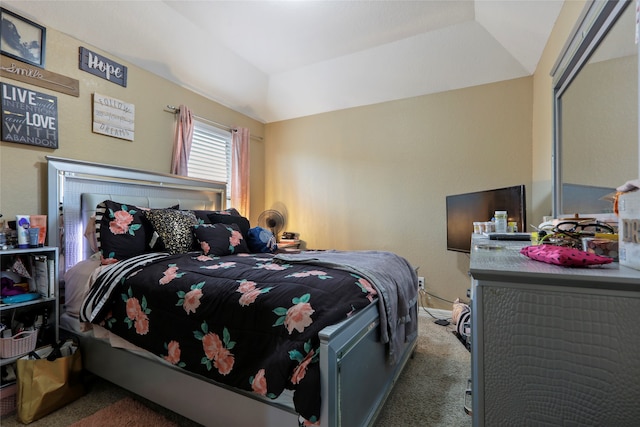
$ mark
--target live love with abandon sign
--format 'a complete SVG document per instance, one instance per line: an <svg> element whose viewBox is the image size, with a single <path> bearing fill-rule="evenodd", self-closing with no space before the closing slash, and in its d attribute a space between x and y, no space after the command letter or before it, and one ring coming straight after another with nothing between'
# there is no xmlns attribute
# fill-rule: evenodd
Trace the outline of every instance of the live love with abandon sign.
<svg viewBox="0 0 640 427"><path fill-rule="evenodd" d="M58 132L57 97L39 92L4 83L1 87L2 123L2 141L19 143L54 149L58 149Z"/></svg>
<svg viewBox="0 0 640 427"><path fill-rule="evenodd" d="M117 99L94 93L93 114L93 132L131 141L134 141L135 107L133 104L126 103Z"/></svg>

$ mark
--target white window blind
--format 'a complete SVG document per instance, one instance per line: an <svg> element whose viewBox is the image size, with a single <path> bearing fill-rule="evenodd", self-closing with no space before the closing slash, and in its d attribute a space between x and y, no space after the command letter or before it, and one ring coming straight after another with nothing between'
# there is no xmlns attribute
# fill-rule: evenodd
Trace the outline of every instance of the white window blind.
<svg viewBox="0 0 640 427"><path fill-rule="evenodd" d="M190 155L188 161L188 176L192 177L227 183L227 199L230 199L231 139L231 133L194 119L194 131Z"/></svg>

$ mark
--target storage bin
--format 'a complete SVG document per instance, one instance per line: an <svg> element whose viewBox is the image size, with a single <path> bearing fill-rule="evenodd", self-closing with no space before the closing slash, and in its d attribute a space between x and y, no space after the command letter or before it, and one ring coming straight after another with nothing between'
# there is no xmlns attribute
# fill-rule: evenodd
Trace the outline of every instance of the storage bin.
<svg viewBox="0 0 640 427"><path fill-rule="evenodd" d="M640 190L623 194L618 198L619 224L619 263L634 269L640 270Z"/></svg>
<svg viewBox="0 0 640 427"><path fill-rule="evenodd" d="M8 338L0 338L0 358L9 358L22 355L34 350L36 346L37 338L37 330L32 331L25 331Z"/></svg>

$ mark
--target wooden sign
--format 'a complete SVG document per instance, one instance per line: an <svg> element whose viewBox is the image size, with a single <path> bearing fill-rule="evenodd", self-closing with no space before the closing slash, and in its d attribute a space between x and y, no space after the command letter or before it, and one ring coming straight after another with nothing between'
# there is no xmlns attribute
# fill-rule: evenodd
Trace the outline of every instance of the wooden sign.
<svg viewBox="0 0 640 427"><path fill-rule="evenodd" d="M117 99L94 93L93 114L93 132L127 140L134 141L135 105L126 103Z"/></svg>
<svg viewBox="0 0 640 427"><path fill-rule="evenodd" d="M84 71L88 72L102 78L125 87L127 86L127 67L80 46L80 51L79 68Z"/></svg>
<svg viewBox="0 0 640 427"><path fill-rule="evenodd" d="M8 78L59 92L78 97L80 93L79 88L79 81L75 79L45 70L29 64L1 55L0 58L0 67L1 75Z"/></svg>
<svg viewBox="0 0 640 427"><path fill-rule="evenodd" d="M56 97L5 83L1 83L2 103L2 141L12 142L54 149L58 149L58 132L57 101Z"/></svg>

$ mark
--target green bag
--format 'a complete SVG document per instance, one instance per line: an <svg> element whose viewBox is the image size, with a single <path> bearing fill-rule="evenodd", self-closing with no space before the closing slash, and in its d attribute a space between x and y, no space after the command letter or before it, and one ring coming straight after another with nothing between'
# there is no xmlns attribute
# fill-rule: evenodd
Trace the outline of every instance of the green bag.
<svg viewBox="0 0 640 427"><path fill-rule="evenodd" d="M84 395L85 391L82 375L82 362L80 350L72 339L65 342L40 348L17 360L17 421L27 424L39 419Z"/></svg>

